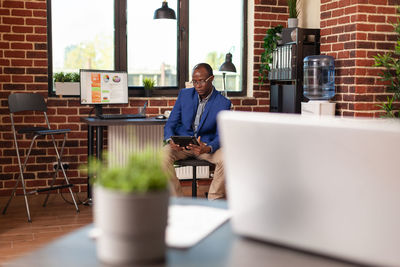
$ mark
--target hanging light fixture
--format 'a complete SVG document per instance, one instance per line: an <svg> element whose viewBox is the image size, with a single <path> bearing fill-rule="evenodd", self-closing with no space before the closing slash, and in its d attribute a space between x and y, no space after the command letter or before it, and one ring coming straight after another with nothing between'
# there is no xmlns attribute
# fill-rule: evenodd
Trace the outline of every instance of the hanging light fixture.
<svg viewBox="0 0 400 267"><path fill-rule="evenodd" d="M230 52L226 54L226 58L224 63L220 66L219 71L223 72L223 88L224 96L227 97L227 92L225 84L226 74L226 72L235 72L236 74L236 68L232 62L232 55Z"/></svg>
<svg viewBox="0 0 400 267"><path fill-rule="evenodd" d="M166 0L164 0L162 4L162 7L158 9L154 12L154 19L176 19L176 15L174 10L168 7L168 4Z"/></svg>

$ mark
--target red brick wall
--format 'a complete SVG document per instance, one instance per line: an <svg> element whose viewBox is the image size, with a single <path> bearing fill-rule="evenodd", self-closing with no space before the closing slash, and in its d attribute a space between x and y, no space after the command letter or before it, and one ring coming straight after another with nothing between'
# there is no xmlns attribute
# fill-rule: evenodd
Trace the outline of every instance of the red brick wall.
<svg viewBox="0 0 400 267"><path fill-rule="evenodd" d="M287 0L255 0L254 15L254 68L253 77L248 77L248 79L253 79L253 94L256 99L242 100L244 101L248 101L259 105L255 107L249 107L237 108L241 110L248 110L268 112L270 107L270 99L269 82L267 81L261 85L258 80L261 55L263 51L263 40L268 29L280 24L285 27L287 26L288 13L287 4ZM248 62L253 62L249 57Z"/></svg>
<svg viewBox="0 0 400 267"><path fill-rule="evenodd" d="M0 98L1 102L0 111L1 126L0 137L1 146L0 153L0 195L9 194L12 189L1 189L4 188L9 188L15 184L15 180L10 180L18 171L17 160L13 142L9 116L8 117L7 98L11 92L24 91L37 91L46 93L47 89L47 38L46 1L1 1L0 12L1 21L0 26ZM46 185L46 179L39 179L48 177L47 171L50 167L47 162L53 162L52 153L48 152L48 147L41 148L43 149L33 151L37 156L30 162L37 162L37 166L30 166L26 175L29 179L28 186L38 186ZM15 119L20 123L28 123L35 118L31 115L24 118L19 117ZM65 117L60 117L60 127L66 122ZM50 114L56 114L57 108L50 108ZM20 145L26 147L28 143L25 142ZM52 121L56 120L53 115Z"/></svg>
<svg viewBox="0 0 400 267"><path fill-rule="evenodd" d="M321 54L332 55L335 59L336 77L335 81L337 94L334 99L337 104L337 115L364 117L378 117L382 114L377 105L386 100L387 95L384 84L379 80L378 69L372 66L374 62L373 56L379 53L383 53L394 49L395 41L397 37L393 32L393 28L391 24L397 20L396 6L400 4L400 0L321 0Z"/></svg>

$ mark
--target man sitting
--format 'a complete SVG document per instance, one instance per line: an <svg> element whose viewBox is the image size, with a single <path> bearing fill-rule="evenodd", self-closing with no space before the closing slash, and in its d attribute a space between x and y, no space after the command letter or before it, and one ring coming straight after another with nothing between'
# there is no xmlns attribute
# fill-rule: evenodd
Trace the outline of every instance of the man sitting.
<svg viewBox="0 0 400 267"><path fill-rule="evenodd" d="M209 199L225 198L225 181L222 158L217 127L217 114L222 110L229 110L231 106L231 101L224 97L216 90L212 84L214 78L212 69L210 65L206 63L200 63L193 68L192 77L193 88L187 88L180 90L178 97L168 120L164 128L164 139L168 144L163 148L164 158L163 166L170 178L173 194L179 196L183 195L180 183L176 175L175 170L173 165L175 161L192 157L208 161L216 165L213 178L208 195ZM177 145L170 138L173 136L196 136L199 145L191 144L185 148Z"/></svg>

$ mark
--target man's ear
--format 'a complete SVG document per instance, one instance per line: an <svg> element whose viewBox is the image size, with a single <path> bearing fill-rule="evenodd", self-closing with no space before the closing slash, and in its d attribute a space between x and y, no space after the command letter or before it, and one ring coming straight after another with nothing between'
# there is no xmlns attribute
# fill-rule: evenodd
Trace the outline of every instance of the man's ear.
<svg viewBox="0 0 400 267"><path fill-rule="evenodd" d="M210 76L210 78L211 83L214 79L214 75Z"/></svg>

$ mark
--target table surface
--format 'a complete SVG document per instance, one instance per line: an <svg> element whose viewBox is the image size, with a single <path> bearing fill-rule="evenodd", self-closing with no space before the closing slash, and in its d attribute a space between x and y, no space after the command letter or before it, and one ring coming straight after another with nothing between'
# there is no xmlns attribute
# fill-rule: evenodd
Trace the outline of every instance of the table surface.
<svg viewBox="0 0 400 267"><path fill-rule="evenodd" d="M106 126L127 125L131 124L140 125L163 125L166 123L167 119L157 119L154 117L143 118L127 119L100 119L96 117L81 117L80 120L85 123L91 126Z"/></svg>
<svg viewBox="0 0 400 267"><path fill-rule="evenodd" d="M288 248L237 236L232 232L231 223L228 221L207 237L194 246L188 249L176 249L168 248L165 262L150 266L180 266L184 267L207 266L227 266L231 267L254 266L305 266L310 267L333 266L337 267L342 266L356 266L349 263L330 258L290 249ZM44 267L85 266L107 266L97 260L95 241L91 240L88 236L89 231L93 228L93 225L89 225L73 232L55 241L40 249L15 260L7 263L3 266L40 266ZM227 208L227 203L224 201L216 201L210 202L205 200L186 198L171 198L171 204L194 205L202 205L223 208Z"/></svg>

